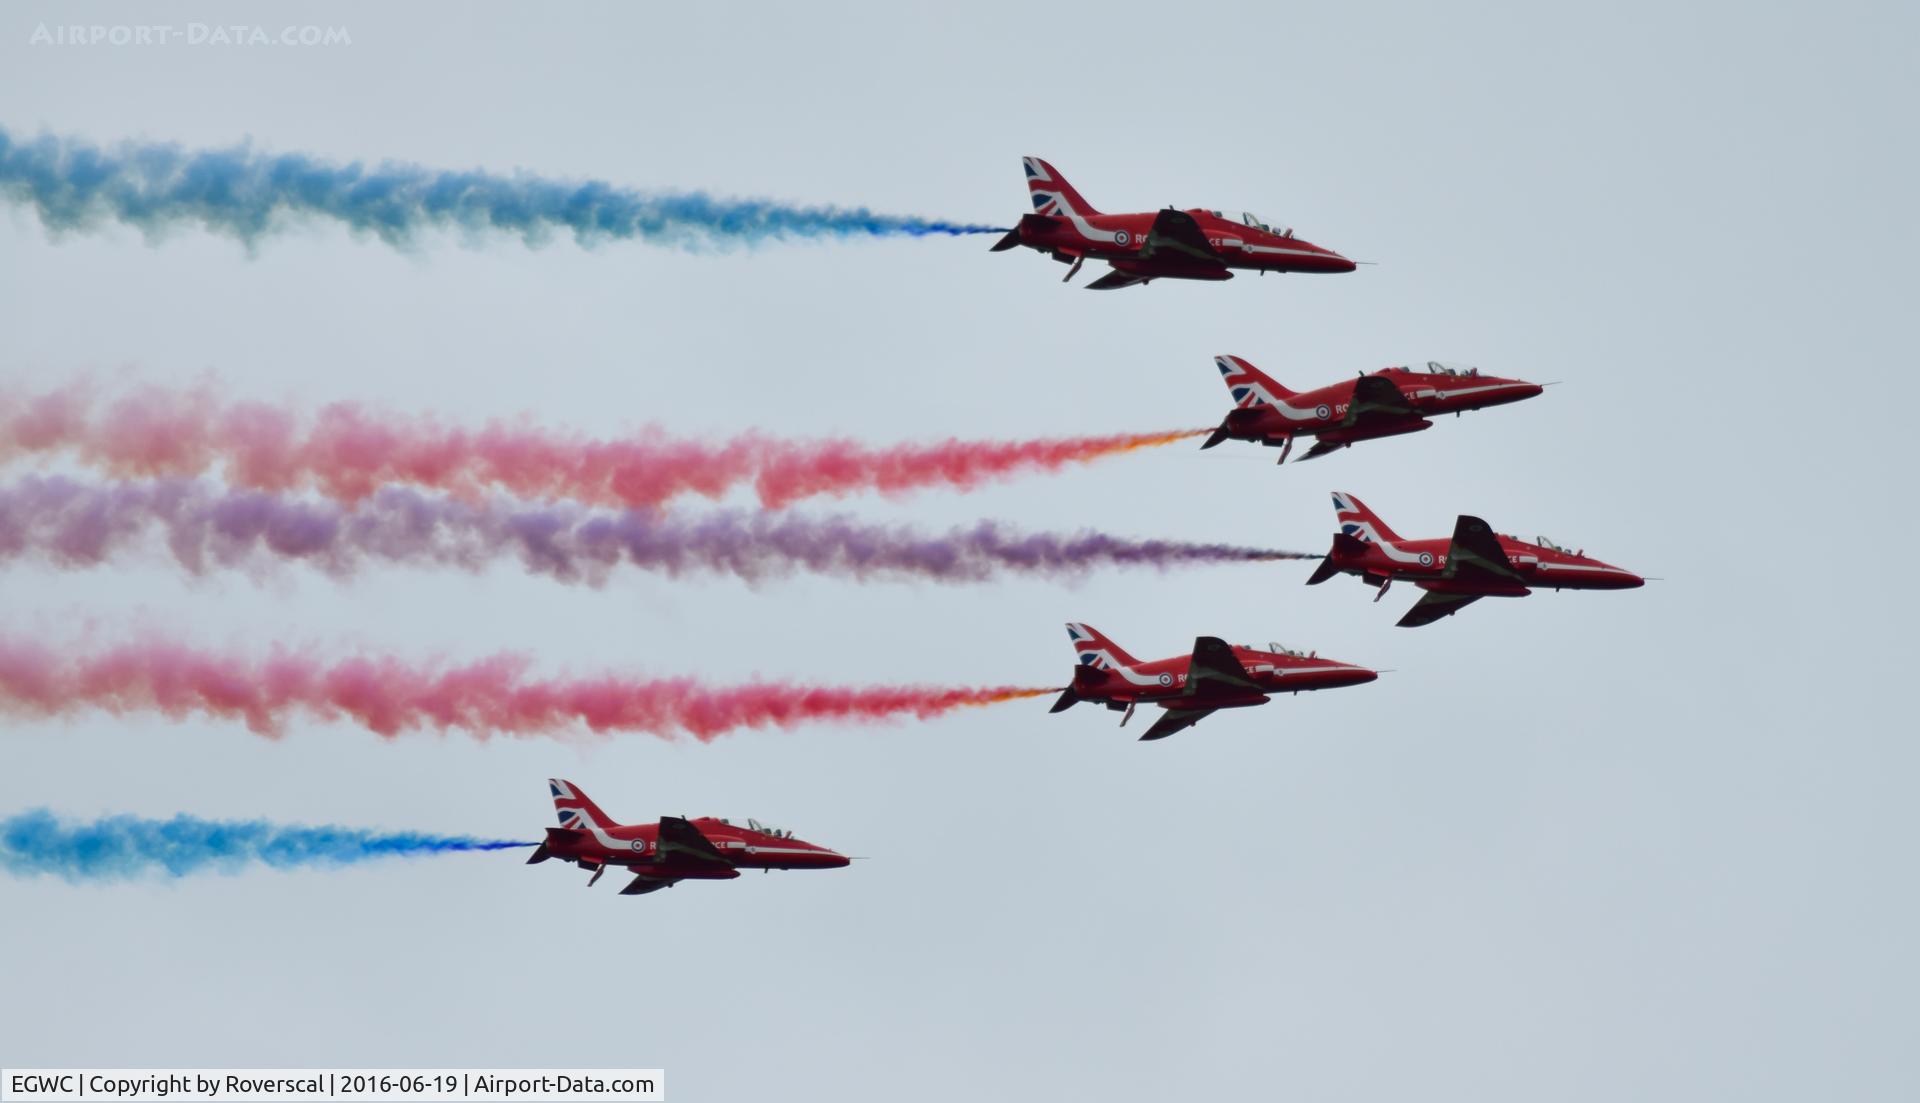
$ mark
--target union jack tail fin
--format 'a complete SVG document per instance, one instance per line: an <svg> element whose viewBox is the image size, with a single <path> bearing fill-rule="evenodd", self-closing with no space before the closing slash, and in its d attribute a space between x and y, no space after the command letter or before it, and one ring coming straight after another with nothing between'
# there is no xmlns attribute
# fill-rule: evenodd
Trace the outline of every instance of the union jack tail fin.
<svg viewBox="0 0 1920 1103"><path fill-rule="evenodd" d="M1340 532L1344 535L1370 542L1395 542L1402 539L1355 496L1344 492L1333 492L1332 497Z"/></svg>
<svg viewBox="0 0 1920 1103"><path fill-rule="evenodd" d="M617 825L573 783L558 779L549 779L549 785L561 827L576 830L583 830L589 827L609 828Z"/></svg>
<svg viewBox="0 0 1920 1103"><path fill-rule="evenodd" d="M1038 157L1024 157L1023 161L1031 202L1036 213L1047 216L1074 214L1083 216L1100 214L1066 180L1053 166Z"/></svg>
<svg viewBox="0 0 1920 1103"><path fill-rule="evenodd" d="M1096 669L1110 669L1116 666L1133 666L1137 660L1104 635L1086 624L1068 623L1067 629L1074 645L1079 665Z"/></svg>
<svg viewBox="0 0 1920 1103"><path fill-rule="evenodd" d="M1295 392L1281 385L1240 357L1228 355L1215 356L1215 363L1238 408L1253 408L1270 405L1281 399L1293 396Z"/></svg>

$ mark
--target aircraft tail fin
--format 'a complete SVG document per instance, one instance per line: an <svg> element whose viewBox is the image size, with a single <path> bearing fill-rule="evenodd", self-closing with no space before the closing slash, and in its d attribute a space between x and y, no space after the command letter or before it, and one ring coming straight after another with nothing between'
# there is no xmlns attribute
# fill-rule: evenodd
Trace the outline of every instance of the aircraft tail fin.
<svg viewBox="0 0 1920 1103"><path fill-rule="evenodd" d="M588 827L610 828L618 825L572 783L561 779L549 779L549 785L561 828L573 830L583 830Z"/></svg>
<svg viewBox="0 0 1920 1103"><path fill-rule="evenodd" d="M1044 215L1095 215L1100 213L1088 203L1053 166L1038 157L1024 157L1023 164L1034 212Z"/></svg>
<svg viewBox="0 0 1920 1103"><path fill-rule="evenodd" d="M1274 404L1277 400L1293 396L1295 392L1281 385L1240 357L1228 355L1215 356L1215 363L1238 408L1255 408Z"/></svg>
<svg viewBox="0 0 1920 1103"><path fill-rule="evenodd" d="M1110 669L1117 666L1130 667L1139 661L1088 624L1068 623L1067 628L1076 650L1077 661L1081 666L1099 669Z"/></svg>
<svg viewBox="0 0 1920 1103"><path fill-rule="evenodd" d="M1364 541L1381 542L1394 542L1402 539L1362 502L1351 494L1343 492L1333 492L1332 497L1341 533Z"/></svg>

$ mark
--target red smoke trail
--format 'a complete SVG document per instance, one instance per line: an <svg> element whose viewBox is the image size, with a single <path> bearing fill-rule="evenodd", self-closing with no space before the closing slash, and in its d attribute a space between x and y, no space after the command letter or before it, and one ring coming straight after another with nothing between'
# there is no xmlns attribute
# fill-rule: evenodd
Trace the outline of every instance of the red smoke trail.
<svg viewBox="0 0 1920 1103"><path fill-rule="evenodd" d="M296 712L325 720L348 718L385 737L429 729L526 736L567 734L582 725L595 733L638 731L670 737L685 732L704 742L739 728L786 728L812 721L875 722L907 716L928 719L956 709L1043 695L1054 690L1012 687L839 687L756 681L734 686L710 686L688 677L656 679L617 676L541 679L528 676L525 656L499 655L462 665L411 666L392 657L359 657L327 662L279 649L263 662L251 662L163 641L135 642L89 655L67 656L29 641L0 639L0 711L25 716L58 716L94 707L117 714L154 712L176 720L198 715L241 720L258 735L277 736Z"/></svg>
<svg viewBox="0 0 1920 1103"><path fill-rule="evenodd" d="M1206 429L1006 442L954 440L876 447L845 440L790 441L752 432L715 442L676 439L652 427L620 440L590 440L528 426L493 423L481 429L448 428L426 419L371 412L350 404L329 405L310 418L274 405L224 402L210 385L189 392L144 387L102 405L87 388L73 386L38 395L0 394L0 462L24 455L67 454L119 476L188 476L219 467L230 482L271 492L313 488L341 501L360 501L386 483L406 483L468 495L492 488L529 498L566 498L597 505L656 506L684 493L719 498L738 485L751 484L765 506L778 508L805 497L875 491L894 493L933 487L967 489L1022 473L1049 471L1201 435Z"/></svg>

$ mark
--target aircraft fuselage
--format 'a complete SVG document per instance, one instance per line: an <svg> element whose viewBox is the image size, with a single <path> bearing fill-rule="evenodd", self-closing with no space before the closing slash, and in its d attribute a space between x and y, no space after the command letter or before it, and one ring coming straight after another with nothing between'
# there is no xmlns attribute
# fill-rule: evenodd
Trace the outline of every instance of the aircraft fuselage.
<svg viewBox="0 0 1920 1103"><path fill-rule="evenodd" d="M1521 579L1508 583L1447 578L1450 539L1364 541L1361 548L1337 546L1328 559L1342 573L1357 575L1376 586L1389 581L1410 581L1427 591L1485 596L1525 596L1532 588L1606 590L1636 588L1644 585L1644 579L1626 570L1580 554L1495 533L1508 565Z"/></svg>

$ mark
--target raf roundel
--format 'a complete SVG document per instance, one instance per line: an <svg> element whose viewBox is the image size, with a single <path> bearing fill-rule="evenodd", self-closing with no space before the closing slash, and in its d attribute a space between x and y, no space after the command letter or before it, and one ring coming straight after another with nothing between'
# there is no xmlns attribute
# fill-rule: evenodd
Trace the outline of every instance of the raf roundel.
<svg viewBox="0 0 1920 1103"><path fill-rule="evenodd" d="M1323 420L1331 418L1331 409L1329 405L1323 403L1317 406L1316 411L1316 416Z"/></svg>
<svg viewBox="0 0 1920 1103"><path fill-rule="evenodd" d="M1124 230L1119 230L1114 233L1114 239L1117 244L1124 246L1130 244L1131 238L1130 231Z"/></svg>
<svg viewBox="0 0 1920 1103"><path fill-rule="evenodd" d="M1173 682L1173 676L1169 673L1162 672L1159 676L1159 683L1163 686L1170 686Z"/></svg>
<svg viewBox="0 0 1920 1103"><path fill-rule="evenodd" d="M1422 566L1432 566L1434 561L1433 553L1422 551L1419 556L1419 561Z"/></svg>
<svg viewBox="0 0 1920 1103"><path fill-rule="evenodd" d="M644 853L648 845L647 840L643 839L636 839L631 841L631 847L634 851Z"/></svg>

